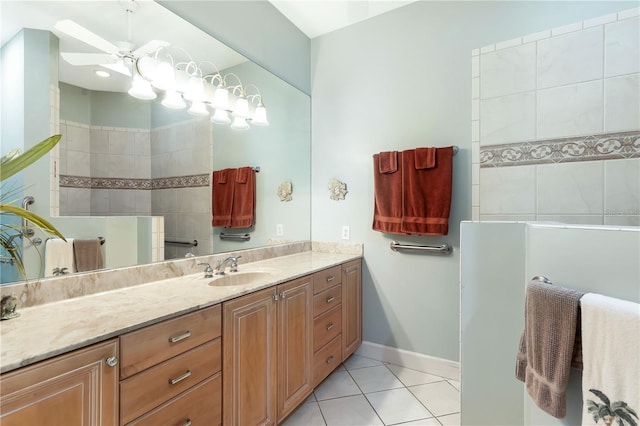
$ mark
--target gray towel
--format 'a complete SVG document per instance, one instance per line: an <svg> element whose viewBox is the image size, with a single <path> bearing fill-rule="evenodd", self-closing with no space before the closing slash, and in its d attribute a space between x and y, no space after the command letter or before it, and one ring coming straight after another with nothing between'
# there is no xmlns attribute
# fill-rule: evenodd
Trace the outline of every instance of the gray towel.
<svg viewBox="0 0 640 426"><path fill-rule="evenodd" d="M525 307L525 324L516 361L516 378L525 382L527 391L538 407L556 418L564 418L566 414L566 389L573 360L580 351L575 351L576 331L579 327L579 300L583 296L581 292L535 281L529 283L527 287Z"/></svg>
<svg viewBox="0 0 640 426"><path fill-rule="evenodd" d="M76 268L77 272L90 271L104 268L102 254L100 246L100 240L96 238L94 239L74 239L73 244Z"/></svg>

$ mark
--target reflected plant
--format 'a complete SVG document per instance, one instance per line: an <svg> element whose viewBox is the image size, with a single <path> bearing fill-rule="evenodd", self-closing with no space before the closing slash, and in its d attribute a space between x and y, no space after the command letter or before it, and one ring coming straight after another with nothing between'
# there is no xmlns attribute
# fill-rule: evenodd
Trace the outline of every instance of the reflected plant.
<svg viewBox="0 0 640 426"><path fill-rule="evenodd" d="M21 199L4 200L11 196L12 191L6 192L3 186L6 180L35 162L51 150L61 140L61 135L54 135L42 141L23 153L16 149L11 151L0 159L0 205L0 213L3 217L0 227L0 245L7 253L10 258L15 264L20 275L26 279L26 274L20 246L16 239L21 239L24 234L22 227L11 223L10 217L15 217L29 221L36 227L46 233L60 238L66 241L63 236L49 221L19 205Z"/></svg>

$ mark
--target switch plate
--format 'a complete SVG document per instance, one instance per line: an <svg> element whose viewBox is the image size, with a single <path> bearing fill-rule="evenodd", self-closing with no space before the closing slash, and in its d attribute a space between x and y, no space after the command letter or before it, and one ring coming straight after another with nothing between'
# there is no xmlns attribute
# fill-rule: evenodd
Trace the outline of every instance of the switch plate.
<svg viewBox="0 0 640 426"><path fill-rule="evenodd" d="M342 227L341 238L344 240L349 240L350 238L350 227L347 225L343 225Z"/></svg>
<svg viewBox="0 0 640 426"><path fill-rule="evenodd" d="M276 227L276 235L279 236L283 236L283 224L277 224Z"/></svg>

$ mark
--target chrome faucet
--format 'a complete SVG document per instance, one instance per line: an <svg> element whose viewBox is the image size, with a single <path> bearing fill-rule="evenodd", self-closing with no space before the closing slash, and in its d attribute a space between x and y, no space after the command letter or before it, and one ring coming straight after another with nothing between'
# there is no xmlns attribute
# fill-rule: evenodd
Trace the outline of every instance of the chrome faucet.
<svg viewBox="0 0 640 426"><path fill-rule="evenodd" d="M212 278L213 276L213 270L209 263L203 262L198 262L197 264L198 266L202 266L206 265L206 267L204 271L204 278Z"/></svg>
<svg viewBox="0 0 640 426"><path fill-rule="evenodd" d="M225 275L225 268L228 262L230 266L229 272L238 272L238 259L243 256L238 256L236 257L229 257L223 260L218 262L215 271L215 275Z"/></svg>

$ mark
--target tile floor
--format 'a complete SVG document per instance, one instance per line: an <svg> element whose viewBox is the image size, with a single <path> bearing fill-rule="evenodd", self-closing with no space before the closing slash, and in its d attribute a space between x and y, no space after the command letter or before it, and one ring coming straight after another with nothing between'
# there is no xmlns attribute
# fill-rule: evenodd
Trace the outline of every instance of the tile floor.
<svg viewBox="0 0 640 426"><path fill-rule="evenodd" d="M288 426L345 425L362 426L385 425L415 425L444 426L460 424L459 382L441 377L356 355L353 355L334 371L296 411L289 416L284 425Z"/></svg>

